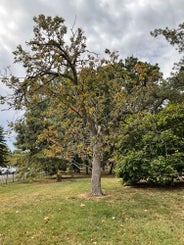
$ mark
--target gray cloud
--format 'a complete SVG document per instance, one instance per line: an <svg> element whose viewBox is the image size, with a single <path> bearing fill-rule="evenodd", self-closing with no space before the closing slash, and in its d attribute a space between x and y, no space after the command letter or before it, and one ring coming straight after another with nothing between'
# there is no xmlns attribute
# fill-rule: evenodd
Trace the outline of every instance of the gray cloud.
<svg viewBox="0 0 184 245"><path fill-rule="evenodd" d="M26 0L1 0L0 7L0 22L1 26L0 37L0 70L2 71L5 67L10 65L13 72L20 77L24 70L18 65L13 64L13 57L12 53L18 44L23 44L32 37L33 21L33 17L41 13L53 16L58 15L63 17L66 21L67 26L71 28L76 18L76 27L82 27L87 37L88 49L102 54L103 50L106 48L119 51L122 58L132 55L136 56L141 59L153 63L158 63L166 76L168 76L174 62L179 59L177 52L162 38L155 39L150 36L150 32L156 28L163 28L167 26L173 28L183 21L184 13L183 15L184 4L183 0L156 0L152 1L146 0L84 0L36 0L32 1ZM13 111L9 112L4 112L0 111L0 125L7 127L7 121L15 119L17 115ZM0 94L5 93L6 89L0 84Z"/></svg>

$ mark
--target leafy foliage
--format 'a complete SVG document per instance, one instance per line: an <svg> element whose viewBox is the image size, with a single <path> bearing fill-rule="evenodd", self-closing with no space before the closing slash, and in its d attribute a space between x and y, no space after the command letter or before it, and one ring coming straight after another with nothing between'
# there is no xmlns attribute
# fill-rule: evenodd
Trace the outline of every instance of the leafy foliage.
<svg viewBox="0 0 184 245"><path fill-rule="evenodd" d="M164 29L157 29L150 33L154 36L157 37L159 35L163 35L170 44L177 47L177 50L182 53L184 52L184 23L179 24L179 25L177 29L170 29L167 27Z"/></svg>
<svg viewBox="0 0 184 245"><path fill-rule="evenodd" d="M35 24L33 29L34 33L34 38L26 44L29 50L24 50L20 44L14 53L15 57L15 62L20 62L26 68L26 78L22 81L14 77L7 81L7 85L14 90L13 97L11 103L17 108L25 106L26 110L30 110L34 105L49 100L52 105L47 111L46 117L49 117L56 121L43 131L39 138L39 144L45 141L49 142L49 146L45 151L48 155L55 156L56 154L75 153L80 147L80 152L85 152L86 146L81 139L88 138L90 143L89 151L92 156L92 195L102 195L100 180L101 172L101 158L103 151L103 141L105 140L106 132L112 128L114 123L114 114L117 94L124 98L124 91L122 90L121 67L117 53L106 50L107 59L101 59L96 55L88 52L86 48L86 39L81 29L71 30L71 35L69 39L67 29L62 18L58 17L51 18L40 15L34 18Z"/></svg>
<svg viewBox="0 0 184 245"><path fill-rule="evenodd" d="M114 160L113 153L118 160L117 171L118 175L122 177L125 183L136 183L142 180L155 183L170 184L176 176L182 173L183 169L183 79L183 68L181 59L178 71L168 80L164 81L158 66L143 62L134 57L129 57L124 61L120 59L118 53L105 50L104 58L88 51L86 45L86 38L81 28L69 32L63 18L40 15L34 18L35 25L33 29L34 35L33 39L26 43L25 50L20 44L14 54L15 62L20 62L26 70L26 79L20 80L14 76L3 81L13 90L13 95L9 103L17 109L24 107L26 111L25 120L14 127L18 131L17 146L23 150L29 150L33 166L38 160L44 163L46 168L58 166L58 158L64 165L76 157L85 162L92 158L92 176L91 195L102 195L101 184L101 168L105 165L104 161L110 162ZM176 30L155 30L154 36L162 34L173 45L177 45L179 52L183 53L183 24ZM118 154L114 154L118 148Z"/></svg>
<svg viewBox="0 0 184 245"><path fill-rule="evenodd" d="M20 44L14 54L15 62L20 62L26 70L26 78L22 81L12 76L9 81L6 81L8 86L14 91L11 103L17 108L24 106L27 111L39 104L49 101L48 107L42 116L44 120L49 121L48 127L43 129L37 118L34 127L37 125L36 137L29 135L27 138L30 145L32 141L34 149L41 149L46 141L47 147L43 149L41 153L53 158L59 155L68 160L76 154L85 160L86 155L92 157L92 195L101 195L101 169L104 153L113 148L113 144L111 144L111 138L118 130L121 121L126 119L127 115L137 113L145 108L149 108L149 110L155 110L158 106L153 104L153 97L149 93L150 88L157 88L157 84L161 77L158 66L151 66L150 64L138 61L138 59L131 57L124 62L120 59L117 52L110 52L107 48L105 51L105 58L101 58L97 55L89 52L86 47L86 38L82 30L79 27L75 32L72 28L69 38L67 28L64 23L64 19L57 16L53 18L40 15L34 18L35 25L33 29L34 35L33 39L26 43L28 48L25 50ZM30 116L25 126L33 130L31 124L32 111ZM33 141L36 138L36 145Z"/></svg>
<svg viewBox="0 0 184 245"><path fill-rule="evenodd" d="M7 161L8 149L5 141L3 129L4 128L0 127L0 166L6 166Z"/></svg>
<svg viewBox="0 0 184 245"><path fill-rule="evenodd" d="M122 177L125 184L135 184L144 181L163 185L172 184L175 178L180 176L184 170L184 133L183 129L184 111L184 104L178 105L171 104L155 115L145 114L140 117L134 118L134 122L131 118L127 125L123 127L123 134L121 137L121 150L118 158L117 173L119 177Z"/></svg>
<svg viewBox="0 0 184 245"><path fill-rule="evenodd" d="M34 175L39 170L46 171L47 174L56 174L57 169L66 170L66 161L61 158L61 154L55 145L55 154L51 154L51 152L47 153L49 148L53 143L49 137L45 138L43 137L43 133L47 130L50 132L53 128L54 122L55 122L53 117L47 116L48 111L51 106L48 102L44 102L36 105L31 109L26 111L24 119L17 122L14 128L17 134L15 145L19 151L25 152L28 160L26 168L31 168ZM22 165L22 161L19 161L19 167L26 169Z"/></svg>
<svg viewBox="0 0 184 245"><path fill-rule="evenodd" d="M167 83L167 91L169 88L170 92L169 99L176 102L177 101L183 102L184 98L183 96L184 86L184 23L180 23L182 24L179 24L178 28L173 29L169 29L168 27L164 29L157 29L150 33L155 37L156 37L160 35L164 36L167 41L173 46L174 46L181 56L181 58L179 62L175 64L173 71L170 78L168 79Z"/></svg>
<svg viewBox="0 0 184 245"><path fill-rule="evenodd" d="M123 182L127 184L135 184L142 181L165 185L172 184L177 177L183 174L184 166L184 160L183 121L184 109L183 105L184 97L184 75L183 71L184 59L182 57L179 63L175 67L176 69L166 81L162 81L156 88L152 89L148 97L152 94L152 98L153 106L156 102L156 110L151 110L147 107L145 111L138 115L131 116L122 126L122 134L119 138L118 144L120 151L117 155L117 175L123 178ZM183 33L184 25L182 22L178 28L172 30L168 28L162 29L158 29L151 33L154 36L163 35L170 44L176 47L180 54L183 55L184 48L183 44L184 32Z"/></svg>

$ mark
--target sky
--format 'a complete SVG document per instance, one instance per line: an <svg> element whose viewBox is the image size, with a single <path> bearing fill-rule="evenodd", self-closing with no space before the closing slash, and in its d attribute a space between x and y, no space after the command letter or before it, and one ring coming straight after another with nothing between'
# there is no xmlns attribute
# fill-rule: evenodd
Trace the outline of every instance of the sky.
<svg viewBox="0 0 184 245"><path fill-rule="evenodd" d="M57 15L63 17L69 29L75 24L76 27L81 27L84 31L87 38L87 42L88 50L95 52L102 55L105 48L115 51L119 51L120 56L122 59L133 55L143 61L149 62L152 64L158 63L165 77L168 77L173 66L173 63L179 61L179 56L175 49L168 44L163 37L153 38L149 33L157 28L175 28L184 21L184 0L89 0L32 0L0 0L0 71L3 75L5 67L10 67L12 73L17 76L23 76L24 72L21 66L13 63L13 52L19 44L23 45L33 37L33 17L42 14L53 17ZM6 105L0 105L0 125L8 132L8 123L21 117L22 113L12 110L8 110ZM6 139L8 146L12 151L14 148L13 143L15 140L15 133L7 133ZM0 81L0 95L6 95L10 92Z"/></svg>

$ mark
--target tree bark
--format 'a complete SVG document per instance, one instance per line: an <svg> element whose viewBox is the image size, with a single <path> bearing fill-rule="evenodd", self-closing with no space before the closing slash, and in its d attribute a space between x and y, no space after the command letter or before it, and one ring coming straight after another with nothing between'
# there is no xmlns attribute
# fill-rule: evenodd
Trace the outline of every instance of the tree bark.
<svg viewBox="0 0 184 245"><path fill-rule="evenodd" d="M91 187L91 195L94 196L99 196L103 195L101 188L101 137L102 136L98 135L97 136L96 142L94 142L93 147L93 152L92 169Z"/></svg>
<svg viewBox="0 0 184 245"><path fill-rule="evenodd" d="M112 172L114 167L114 163L112 162L110 162L110 168L108 174L108 175L112 175Z"/></svg>
<svg viewBox="0 0 184 245"><path fill-rule="evenodd" d="M87 159L87 157L84 162L85 163L85 167L86 175L89 175L89 163Z"/></svg>

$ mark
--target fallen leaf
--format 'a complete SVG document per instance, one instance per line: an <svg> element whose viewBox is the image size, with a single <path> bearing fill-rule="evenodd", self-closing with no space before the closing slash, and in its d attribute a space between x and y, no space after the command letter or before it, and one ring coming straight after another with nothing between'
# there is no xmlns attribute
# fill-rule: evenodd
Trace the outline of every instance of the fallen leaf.
<svg viewBox="0 0 184 245"><path fill-rule="evenodd" d="M49 219L49 217L47 215L44 219L45 223L48 223Z"/></svg>

